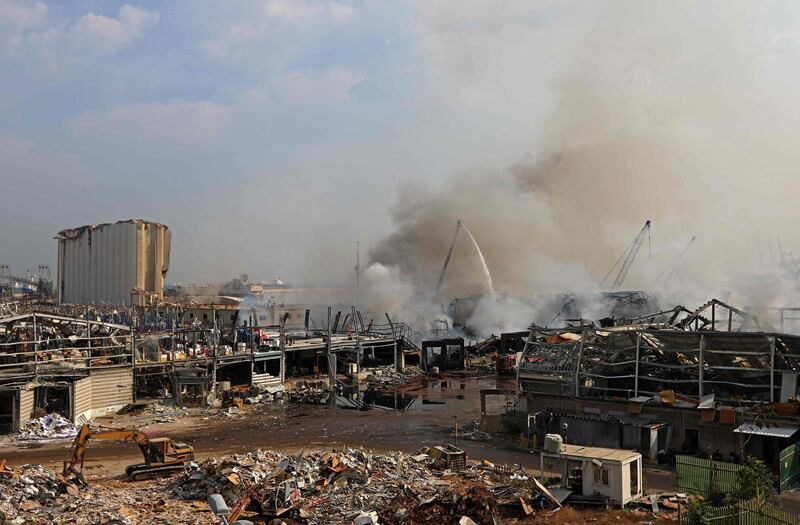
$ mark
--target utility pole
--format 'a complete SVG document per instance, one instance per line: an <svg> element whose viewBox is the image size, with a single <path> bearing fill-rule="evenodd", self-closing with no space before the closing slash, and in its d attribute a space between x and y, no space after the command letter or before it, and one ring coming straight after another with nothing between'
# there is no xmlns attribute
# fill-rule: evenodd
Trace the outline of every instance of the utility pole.
<svg viewBox="0 0 800 525"><path fill-rule="evenodd" d="M279 317L280 343L280 349L281 353L280 362L280 378L281 384L285 383L287 370L286 363L286 357L287 353L286 344L286 322L290 317L289 312L285 312Z"/></svg>
<svg viewBox="0 0 800 525"><path fill-rule="evenodd" d="M395 372L401 372L404 367L400 361L400 357L398 354L397 336L395 328L393 323L387 311L385 315L389 324L392 333L393 349L394 362Z"/></svg>
<svg viewBox="0 0 800 525"><path fill-rule="evenodd" d="M359 329L357 323L355 322L356 316L356 307L354 306L352 307L353 325L356 345L357 359L357 363L360 370L361 359L362 357L362 352L359 335Z"/></svg>
<svg viewBox="0 0 800 525"><path fill-rule="evenodd" d="M215 402L217 398L217 379L218 357L218 335L216 309L212 309L213 325L212 323L211 339L209 345L213 352L213 362L211 391L212 400Z"/></svg>
<svg viewBox="0 0 800 525"><path fill-rule="evenodd" d="M326 347L326 353L328 372L330 395L330 402L331 406L335 406L336 402L336 376L337 370L336 357L333 353L332 348L332 330L331 321L332 307L328 306L327 314Z"/></svg>
<svg viewBox="0 0 800 525"><path fill-rule="evenodd" d="M356 280L356 287L355 308L358 309L360 302L360 243L358 240L356 243L356 264L355 268Z"/></svg>

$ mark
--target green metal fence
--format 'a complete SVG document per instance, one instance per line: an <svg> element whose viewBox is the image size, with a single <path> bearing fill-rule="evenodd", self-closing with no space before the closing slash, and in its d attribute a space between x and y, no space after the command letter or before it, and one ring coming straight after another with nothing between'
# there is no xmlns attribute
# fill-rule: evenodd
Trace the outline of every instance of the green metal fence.
<svg viewBox="0 0 800 525"><path fill-rule="evenodd" d="M800 444L794 444L781 451L779 455L780 469L780 490L782 491L799 482L800 482Z"/></svg>
<svg viewBox="0 0 800 525"><path fill-rule="evenodd" d="M774 507L767 503L759 504L755 501L743 502L736 505L740 512L739 525L800 525L800 516L794 515Z"/></svg>
<svg viewBox="0 0 800 525"><path fill-rule="evenodd" d="M766 503L760 504L755 501L745 501L733 505L708 508L708 525L800 525L800 517L791 514L776 508ZM688 515L682 513L680 523L685 524L690 523Z"/></svg>
<svg viewBox="0 0 800 525"><path fill-rule="evenodd" d="M736 464L699 458L691 456L676 455L677 487L686 492L707 496L714 494L735 492L738 487L738 473L743 467Z"/></svg>

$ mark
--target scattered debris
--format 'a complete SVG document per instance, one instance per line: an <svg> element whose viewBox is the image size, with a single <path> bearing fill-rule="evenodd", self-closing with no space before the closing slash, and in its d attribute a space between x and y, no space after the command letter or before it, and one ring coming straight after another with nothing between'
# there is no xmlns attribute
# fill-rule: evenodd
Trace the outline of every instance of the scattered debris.
<svg viewBox="0 0 800 525"><path fill-rule="evenodd" d="M129 482L113 481L81 490L76 486L65 481L57 474L39 465L27 465L20 468L17 476L9 478L0 475L0 523L18 525L130 525L191 523L195 525L214 525L219 523L210 513L206 504L199 502L187 502L167 497L165 482L152 480L133 484Z"/></svg>
<svg viewBox="0 0 800 525"><path fill-rule="evenodd" d="M48 470L40 465L26 465L6 474L5 469L0 477L0 512L5 514L6 520L12 523L20 511L33 511L53 502L59 495L71 492L77 494L77 488L73 485L67 483L52 470ZM29 523L26 521L21 521L17 523Z"/></svg>
<svg viewBox="0 0 800 525"><path fill-rule="evenodd" d="M490 463L467 465L463 460L463 452L450 445L410 455L398 452L377 454L361 449L288 455L279 452L261 451L207 460L194 469L188 469L173 483L172 492L181 498L203 500L211 494L221 494L233 509L240 500L250 509L268 518L300 518L303 523L322 524L360 523L375 524L493 523L501 493L514 501L518 512L532 512L529 502L543 500L535 508L558 507L549 503L553 497L526 476L511 475L512 469L500 470ZM431 450L457 459L453 462L460 470L457 474L446 462L438 461L429 454Z"/></svg>
<svg viewBox="0 0 800 525"><path fill-rule="evenodd" d="M372 368L367 371L366 382L373 388L383 388L404 385L413 379L424 375L424 371L416 367L408 367L401 372L397 372L393 365Z"/></svg>
<svg viewBox="0 0 800 525"><path fill-rule="evenodd" d="M17 441L24 441L43 440L73 438L77 435L78 431L77 427L68 420L59 414L53 413L28 421L23 428L21 428L17 436Z"/></svg>

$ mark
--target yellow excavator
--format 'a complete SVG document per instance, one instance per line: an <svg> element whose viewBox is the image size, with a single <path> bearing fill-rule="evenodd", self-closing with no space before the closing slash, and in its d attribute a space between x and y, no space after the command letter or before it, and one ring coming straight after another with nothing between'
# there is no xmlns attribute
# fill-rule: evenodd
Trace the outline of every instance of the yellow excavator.
<svg viewBox="0 0 800 525"><path fill-rule="evenodd" d="M144 457L144 462L126 467L126 475L132 481L181 470L186 463L194 459L194 451L192 447L184 443L174 442L168 437L150 437L141 430L106 427L99 427L93 428L86 423L80 430L73 443L68 456L64 461L63 476L67 479L71 474L83 486L87 485L82 473L86 447L90 439L99 440L133 441L138 444Z"/></svg>

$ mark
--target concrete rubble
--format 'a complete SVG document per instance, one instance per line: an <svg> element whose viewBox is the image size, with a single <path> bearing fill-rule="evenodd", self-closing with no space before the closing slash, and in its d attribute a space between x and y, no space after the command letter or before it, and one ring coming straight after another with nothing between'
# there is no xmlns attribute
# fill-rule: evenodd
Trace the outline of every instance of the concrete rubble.
<svg viewBox="0 0 800 525"><path fill-rule="evenodd" d="M0 473L0 525L86 525L105 524L124 525L182 523L192 523L198 525L208 525L218 523L207 511L206 505L189 505L169 497L164 485L164 480L153 480L132 484L120 481L83 490L65 480L58 474L39 465L25 465L12 471Z"/></svg>
<svg viewBox="0 0 800 525"><path fill-rule="evenodd" d="M119 479L93 484L83 490L42 465L26 465L13 469L0 467L0 525L179 524L209 525L218 523L206 504L207 495L220 493L232 509L243 496L248 497L243 518L271 524L348 525L482 525L532 523L575 524L575 510L564 508L551 492L519 467L472 461L457 470L449 469L437 459L436 449L449 447L422 448L414 455L400 452L378 454L362 449L303 452L294 455L271 451L261 451L209 459L199 464L191 464L181 473L170 478L142 481L133 483ZM672 520L679 506L686 510L686 495L669 493L654 497L660 505L659 519ZM654 499L650 496L633 505L626 515L637 523L654 517L651 511ZM618 514L600 520L586 516L586 522L610 523L620 519Z"/></svg>
<svg viewBox="0 0 800 525"><path fill-rule="evenodd" d="M367 370L365 381L371 386L375 388L397 386L405 384L412 379L424 374L424 372L418 368L407 368L401 372L396 372L393 366L383 366Z"/></svg>
<svg viewBox="0 0 800 525"><path fill-rule="evenodd" d="M24 427L17 433L17 441L30 441L71 438L77 435L78 429L69 420L58 414L50 414L28 421Z"/></svg>
<svg viewBox="0 0 800 525"><path fill-rule="evenodd" d="M208 460L180 475L172 487L172 492L181 498L204 500L209 494L220 493L231 507L245 494L251 497L249 508L265 516L318 525L348 523L365 524L431 524L458 523L465 517L475 523L493 523L504 513L498 506L507 504L518 515L525 508L550 506L525 476L512 477L508 470L497 469L490 463L470 464L458 472L436 469L432 457L424 451L414 456L398 452L376 454L363 449L349 449L341 451L304 453L288 455L279 452L261 451Z"/></svg>

